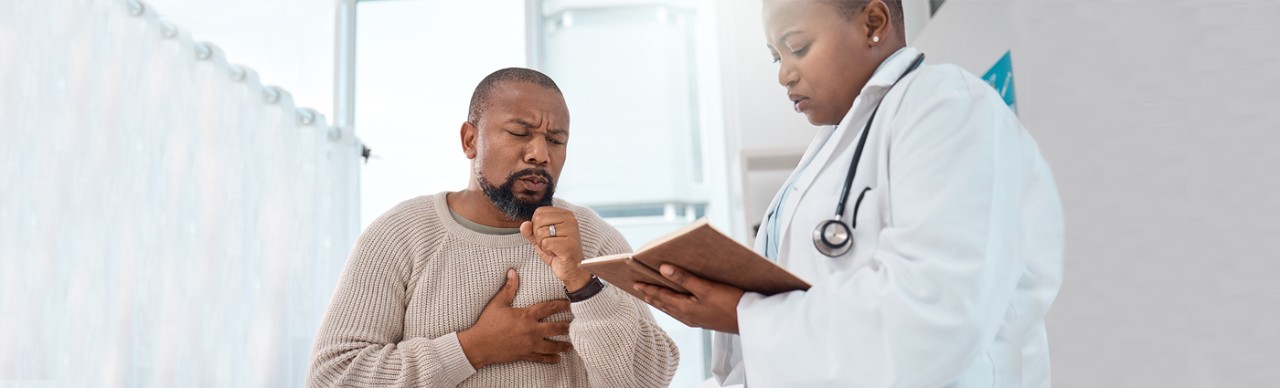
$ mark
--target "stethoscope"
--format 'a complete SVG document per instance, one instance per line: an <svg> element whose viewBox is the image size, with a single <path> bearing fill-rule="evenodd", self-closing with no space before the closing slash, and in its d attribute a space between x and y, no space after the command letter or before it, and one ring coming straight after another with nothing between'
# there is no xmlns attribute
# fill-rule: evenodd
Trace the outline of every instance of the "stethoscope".
<svg viewBox="0 0 1280 388"><path fill-rule="evenodd" d="M837 257L843 255L853 247L852 231L856 226L857 215L865 194L872 189L868 186L858 196L850 224L843 223L841 217L844 212L849 194L863 150L876 114L883 99L876 106L869 117L855 150L837 205L833 219L822 222L815 228L813 238L816 249L823 254L829 257ZM910 65L889 88L889 91L900 81L922 64L925 56L921 52Z"/></svg>

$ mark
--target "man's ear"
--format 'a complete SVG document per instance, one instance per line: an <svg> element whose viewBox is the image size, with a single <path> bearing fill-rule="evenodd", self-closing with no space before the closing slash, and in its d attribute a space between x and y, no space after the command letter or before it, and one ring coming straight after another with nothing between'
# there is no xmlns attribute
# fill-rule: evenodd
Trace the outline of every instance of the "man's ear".
<svg viewBox="0 0 1280 388"><path fill-rule="evenodd" d="M477 147L476 143L478 138L478 128L468 121L464 121L460 130L460 137L464 153L468 159L474 159L477 154Z"/></svg>

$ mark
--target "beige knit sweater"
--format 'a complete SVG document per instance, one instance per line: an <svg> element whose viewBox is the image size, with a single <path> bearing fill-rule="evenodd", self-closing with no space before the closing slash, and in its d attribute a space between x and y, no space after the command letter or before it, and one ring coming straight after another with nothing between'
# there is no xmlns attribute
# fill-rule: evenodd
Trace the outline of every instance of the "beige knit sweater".
<svg viewBox="0 0 1280 388"><path fill-rule="evenodd" d="M668 386L678 363L678 351L673 341L657 325L646 305L611 285L588 300L571 304L571 313L552 315L547 321L572 319L568 339L574 346L556 365L522 361L473 369L460 347L456 334L470 327L503 283L507 268L516 268L521 284L513 304L517 308L552 299L566 299L564 287L521 235L484 235L465 228L450 217L444 193L407 200L377 219L361 235L350 256L318 334L312 351L307 386L486 387L653 387ZM621 234L590 210L556 199L555 206L572 210L578 219L585 257L590 257L631 251Z"/></svg>

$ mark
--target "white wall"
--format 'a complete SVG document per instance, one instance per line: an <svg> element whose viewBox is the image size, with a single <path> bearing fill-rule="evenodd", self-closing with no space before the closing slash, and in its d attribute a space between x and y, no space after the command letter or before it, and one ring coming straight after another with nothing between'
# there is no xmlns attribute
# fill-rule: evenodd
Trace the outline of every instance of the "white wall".
<svg viewBox="0 0 1280 388"><path fill-rule="evenodd" d="M361 225L367 225L400 202L419 196L464 189L470 181L470 162L463 152L460 134L461 125L466 119L470 97L477 83L491 72L505 67L526 66L524 26L524 7L521 0L492 0L457 2L419 0L415 1L372 1L359 3L357 13L355 95L355 133L373 152L374 157L363 165L361 181ZM467 29L482 17L493 25L467 34L466 39L442 39Z"/></svg>
<svg viewBox="0 0 1280 388"><path fill-rule="evenodd" d="M1274 150L1280 134L1280 49L1274 37L1280 36L1280 3L1256 1L1163 3L1144 1L1034 2L952 0L943 5L915 43L935 62L954 62L980 75L1007 49L1011 48L1020 116L1051 162L1064 202L1067 226L1066 283L1048 318L1055 387L1188 387L1273 386L1280 380L1275 364L1280 358L1280 288L1273 279L1280 266L1276 235L1280 230L1280 196L1271 194L1280 188L1280 153Z"/></svg>

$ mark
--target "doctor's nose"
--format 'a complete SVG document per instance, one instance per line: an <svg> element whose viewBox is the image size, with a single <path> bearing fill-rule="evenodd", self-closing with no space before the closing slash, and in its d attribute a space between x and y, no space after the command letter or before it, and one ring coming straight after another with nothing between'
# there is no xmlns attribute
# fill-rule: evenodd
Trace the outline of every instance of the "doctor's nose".
<svg viewBox="0 0 1280 388"><path fill-rule="evenodd" d="M789 66L785 60L780 65L778 71L778 81L780 85L789 88L793 86L798 82L799 72L795 70L793 66Z"/></svg>

